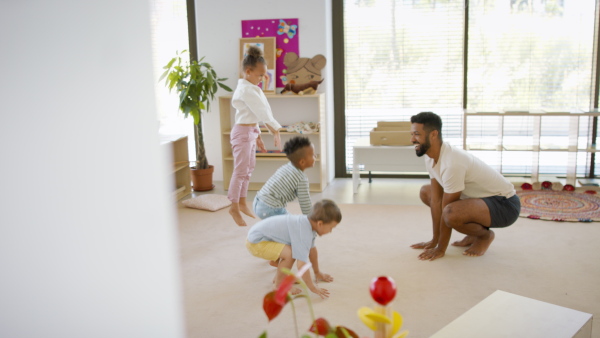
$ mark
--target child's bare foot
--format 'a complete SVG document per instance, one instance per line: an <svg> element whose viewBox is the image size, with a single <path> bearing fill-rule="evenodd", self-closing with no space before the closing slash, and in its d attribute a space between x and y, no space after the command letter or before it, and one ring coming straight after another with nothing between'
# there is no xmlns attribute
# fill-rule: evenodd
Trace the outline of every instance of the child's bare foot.
<svg viewBox="0 0 600 338"><path fill-rule="evenodd" d="M453 246L462 247L467 247L473 244L477 238L478 237L467 235L462 240L453 242L452 244Z"/></svg>
<svg viewBox="0 0 600 338"><path fill-rule="evenodd" d="M269 265L270 265L274 267L278 267L278 265L279 261L269 261Z"/></svg>
<svg viewBox="0 0 600 338"><path fill-rule="evenodd" d="M232 205L229 210L230 215L231 215L238 226L245 226L247 225L243 219L240 213L239 208L236 208Z"/></svg>
<svg viewBox="0 0 600 338"><path fill-rule="evenodd" d="M489 234L483 238L479 237L476 238L471 247L463 252L463 255L472 256L470 257L482 256L487 250L494 239L495 235L493 231L489 229Z"/></svg>
<svg viewBox="0 0 600 338"><path fill-rule="evenodd" d="M325 283L333 282L334 278L330 275L325 273L317 273L319 274L315 274L315 281L318 282L327 282Z"/></svg>
<svg viewBox="0 0 600 338"><path fill-rule="evenodd" d="M252 218L256 218L256 216L255 216L250 208L248 208L246 204L240 202L239 208L241 212Z"/></svg>
<svg viewBox="0 0 600 338"><path fill-rule="evenodd" d="M411 245L411 248L418 249L428 249L436 247L437 243L434 243L433 239L432 241L418 243Z"/></svg>

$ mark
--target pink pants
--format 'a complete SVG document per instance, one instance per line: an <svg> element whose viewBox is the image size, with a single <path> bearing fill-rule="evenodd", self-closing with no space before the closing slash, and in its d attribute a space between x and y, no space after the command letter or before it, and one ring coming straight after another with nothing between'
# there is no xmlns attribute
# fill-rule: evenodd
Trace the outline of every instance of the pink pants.
<svg viewBox="0 0 600 338"><path fill-rule="evenodd" d="M260 132L257 126L243 126L235 124L232 129L230 137L230 141L232 146L234 162L234 168L228 191L228 199L235 203L239 203L239 199L247 197L248 184L252 173L255 167L256 159L256 141Z"/></svg>

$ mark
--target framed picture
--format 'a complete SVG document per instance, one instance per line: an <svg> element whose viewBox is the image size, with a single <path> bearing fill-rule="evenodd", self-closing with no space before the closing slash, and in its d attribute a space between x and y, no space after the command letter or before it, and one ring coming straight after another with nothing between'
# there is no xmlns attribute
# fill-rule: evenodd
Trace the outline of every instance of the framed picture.
<svg viewBox="0 0 600 338"><path fill-rule="evenodd" d="M265 93L275 93L276 69L276 60L275 37L264 37L262 38L241 38L239 43L240 45L240 78L242 77L243 71L241 68L243 59L245 57L247 50L250 46L255 46L262 50L265 59L267 63L267 71L269 75L269 82L264 81L259 85Z"/></svg>
<svg viewBox="0 0 600 338"><path fill-rule="evenodd" d="M299 49L299 18L287 18L285 19L272 19L250 20L242 20L242 37L246 38L255 37L275 37L276 41L276 74L276 78L275 87L282 88L289 82L286 73L287 67L284 63L285 55L289 52L293 52L297 55L301 55Z"/></svg>

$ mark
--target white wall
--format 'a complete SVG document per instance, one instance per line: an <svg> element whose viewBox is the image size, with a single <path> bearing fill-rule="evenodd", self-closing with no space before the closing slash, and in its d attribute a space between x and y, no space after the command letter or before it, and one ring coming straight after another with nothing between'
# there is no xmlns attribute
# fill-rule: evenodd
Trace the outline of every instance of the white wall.
<svg viewBox="0 0 600 338"><path fill-rule="evenodd" d="M196 0L196 14L199 56L206 56L206 60L214 66L219 76L228 78L227 85L235 89L239 75L238 71L239 57L239 38L241 38L241 20L258 19L299 18L300 57L311 57L318 54L324 54L327 59L323 84L319 88L319 92L326 92L327 112L331 120L329 124L330 131L329 136L333 138L333 85L331 35L331 5L329 0L306 0L301 2L289 0L267 1L246 1L240 0L230 1ZM210 113L204 115L204 127L207 156L210 163L215 166L214 181L223 180L222 173L221 142L218 102L216 99ZM333 177L333 143L331 138L329 153L330 177ZM224 95L229 93L221 90L218 95ZM283 112L274 112L275 115Z"/></svg>
<svg viewBox="0 0 600 338"><path fill-rule="evenodd" d="M167 184L167 161L158 144L156 115L154 104L148 2L143 0L61 1L0 1L0 120L0 337L54 338L89 337L183 337L184 333L174 210Z"/></svg>

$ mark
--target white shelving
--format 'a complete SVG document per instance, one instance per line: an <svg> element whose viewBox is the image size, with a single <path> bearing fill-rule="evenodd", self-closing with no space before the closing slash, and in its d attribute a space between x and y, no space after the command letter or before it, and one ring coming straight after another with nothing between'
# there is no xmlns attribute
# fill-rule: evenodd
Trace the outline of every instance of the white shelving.
<svg viewBox="0 0 600 338"><path fill-rule="evenodd" d="M182 198L191 193L191 181L188 150L188 138L184 135L160 135L161 146L168 147L167 151L171 154L171 158L173 165L173 169L171 173L173 184L173 194L177 200Z"/></svg>
<svg viewBox="0 0 600 338"><path fill-rule="evenodd" d="M559 152L566 153L566 183L575 185L577 170L577 157L579 153L591 153L596 152L596 146L591 144L591 139L586 137L580 137L581 122L600 115L600 112L551 112L537 111L533 112L519 111L485 112L465 111L463 123L463 149L471 151L496 151L499 157L500 171L502 171L502 158L503 152L532 152L531 169L532 182L539 181L540 154L547 152ZM569 130L566 137L553 137L545 134L545 128L543 128L544 119L553 117L565 120L564 131ZM523 130L523 135L519 137L507 137L505 132L510 123L512 129L518 128ZM490 119L495 119L497 123L496 136L488 136L495 133L488 127L494 124ZM480 124L478 128L475 120L479 120ZM520 123L517 127L513 126L515 122ZM591 122L587 121L587 126L591 126Z"/></svg>
<svg viewBox="0 0 600 338"><path fill-rule="evenodd" d="M292 137L300 135L308 137L314 145L317 159L313 168L306 169L305 173L309 177L310 190L314 192L322 192L329 182L327 156L328 143L326 135L327 125L324 94L298 95L266 94L268 100L276 120L283 125L291 125L298 122L307 122L320 123L319 133L301 134L290 132L280 132L283 144ZM231 128L234 123L235 108L231 106L231 95L219 97L219 102L221 129L222 138L221 142L223 163L223 178L224 188L228 190L233 168L233 159L230 141ZM268 179L274 174L277 169L289 160L284 156L257 156L255 169L252 175L248 190L259 190ZM267 132L262 132L261 136L268 150L274 149L272 136Z"/></svg>

